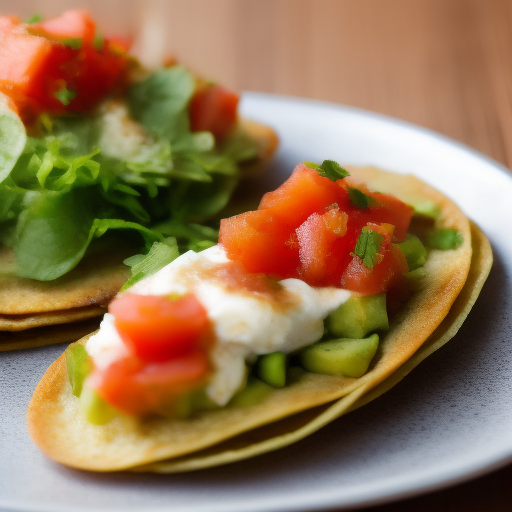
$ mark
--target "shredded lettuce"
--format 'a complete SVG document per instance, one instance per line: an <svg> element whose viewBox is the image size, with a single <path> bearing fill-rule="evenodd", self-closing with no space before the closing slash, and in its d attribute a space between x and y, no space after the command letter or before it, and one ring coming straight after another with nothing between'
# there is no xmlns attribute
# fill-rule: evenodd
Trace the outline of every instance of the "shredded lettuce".
<svg viewBox="0 0 512 512"><path fill-rule="evenodd" d="M255 158L257 149L255 143L242 133L235 131L220 146L210 132L190 132L188 106L195 89L195 79L183 66L176 66L155 72L129 88L123 107L130 124L136 125L134 140L126 143L123 125L113 129L108 120L108 109L98 111L92 116L79 115L57 118L41 115L41 135L28 138L21 120L0 101L0 243L14 248L19 276L45 281L56 279L68 272L79 263L96 239L109 230L122 230L144 247L153 266L155 255L167 254L160 262L176 256L178 250L201 250L216 243L218 235L213 218L226 206L239 179L239 162ZM164 237L175 237L177 245L171 247ZM115 140L121 141L121 150L114 151ZM136 267L137 276L146 270Z"/></svg>

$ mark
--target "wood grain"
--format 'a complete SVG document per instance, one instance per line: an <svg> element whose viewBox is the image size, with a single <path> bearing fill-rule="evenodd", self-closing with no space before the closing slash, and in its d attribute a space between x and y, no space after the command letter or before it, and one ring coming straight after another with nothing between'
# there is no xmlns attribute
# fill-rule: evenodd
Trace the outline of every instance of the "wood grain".
<svg viewBox="0 0 512 512"><path fill-rule="evenodd" d="M145 7L157 4L164 9L167 48L182 61L201 73L240 90L253 90L306 97L351 105L400 118L443 133L479 150L510 168L512 164L512 1L506 0L215 0L149 0L137 2L95 0L83 1L2 0L0 11L27 15L35 11L52 15L69 6L86 6L111 30L128 33L136 31ZM499 512L512 510L512 466L474 481L432 494L389 505L368 509L373 512L480 511Z"/></svg>

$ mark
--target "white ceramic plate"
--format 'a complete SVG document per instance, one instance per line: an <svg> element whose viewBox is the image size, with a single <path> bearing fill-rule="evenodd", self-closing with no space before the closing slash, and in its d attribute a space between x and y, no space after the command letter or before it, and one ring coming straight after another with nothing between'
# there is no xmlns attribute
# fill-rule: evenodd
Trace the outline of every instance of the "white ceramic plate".
<svg viewBox="0 0 512 512"><path fill-rule="evenodd" d="M452 197L489 236L495 252L495 264L485 288L461 331L449 344L426 360L389 393L359 410L336 421L310 437L290 447L250 460L219 468L181 475L93 474L67 469L45 458L32 444L25 427L25 412L34 387L50 363L64 350L64 345L1 354L0 373L0 509L30 511L128 511L138 509L154 511L262 511L315 510L331 507L351 507L375 504L450 485L481 474L512 460L512 331L511 313L512 283L512 179L499 164L460 144L410 124L358 110L329 104L257 94L244 95L243 114L271 125L280 133L281 145L275 164L275 179L282 182L298 161L332 159L344 163L377 165L386 169L416 174Z"/></svg>

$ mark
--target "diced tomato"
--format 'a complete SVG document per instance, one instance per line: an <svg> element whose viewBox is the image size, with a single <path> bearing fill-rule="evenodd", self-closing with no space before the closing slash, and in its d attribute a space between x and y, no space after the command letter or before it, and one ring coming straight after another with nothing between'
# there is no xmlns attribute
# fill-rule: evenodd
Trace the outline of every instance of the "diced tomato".
<svg viewBox="0 0 512 512"><path fill-rule="evenodd" d="M404 280L404 276L408 271L407 262L403 253L397 245L393 244L389 244L389 246L384 248L382 253L382 260L371 269L367 268L359 257L354 255L343 275L341 281L341 286L349 290L366 295L377 294L401 286Z"/></svg>
<svg viewBox="0 0 512 512"><path fill-rule="evenodd" d="M388 223L395 226L395 230L394 234L396 241L400 242L405 240L407 232L413 212L413 208L409 206L393 195L370 191L366 185L355 182L349 177L344 180L343 186L351 186L359 190L374 200L367 209L360 210L358 215L367 222L382 223Z"/></svg>
<svg viewBox="0 0 512 512"><path fill-rule="evenodd" d="M289 179L276 190L265 194L260 202L259 210L269 209L285 223L290 226L297 228L313 213L322 213L329 205L336 204L344 211L349 202L346 192L330 179L320 176L317 171L309 168L303 164L298 164Z"/></svg>
<svg viewBox="0 0 512 512"><path fill-rule="evenodd" d="M272 214L272 210L259 210L249 212L226 219L221 220L219 241L226 249L229 258L240 261L249 272L264 273L271 276L290 277L296 277L299 264L299 257L297 240L293 229L283 224L279 218Z"/></svg>
<svg viewBox="0 0 512 512"><path fill-rule="evenodd" d="M0 16L0 34L13 32L12 31L22 22L16 16Z"/></svg>
<svg viewBox="0 0 512 512"><path fill-rule="evenodd" d="M96 28L94 22L85 10L76 9L66 11L59 16L51 18L35 23L30 24L28 29L31 34L42 36L55 41L62 41L68 39L81 39L84 45L92 44Z"/></svg>
<svg viewBox="0 0 512 512"><path fill-rule="evenodd" d="M112 36L104 39L104 44L113 52L118 54L122 54L128 52L133 42L133 38L127 37L118 36L112 37Z"/></svg>
<svg viewBox="0 0 512 512"><path fill-rule="evenodd" d="M340 211L338 207L333 207L321 215L314 213L296 230L299 244L299 253L301 265L300 272L301 278L311 284L318 285L330 284L329 279L336 269L338 262L338 255L334 252L336 240L343 238L347 231L347 213Z"/></svg>
<svg viewBox="0 0 512 512"><path fill-rule="evenodd" d="M115 299L109 306L109 311L115 318L115 326L121 337L125 343L137 357L144 361L151 362L162 362L181 357L186 354L199 349L205 348L211 340L207 335L209 321L205 309L192 293L175 300L164 296L148 296L132 294L125 294Z"/></svg>
<svg viewBox="0 0 512 512"><path fill-rule="evenodd" d="M130 357L115 362L102 371L95 370L89 378L88 383L103 399L113 406L126 413L134 415L141 415L153 412L170 411L177 398L196 388L204 385L205 379L211 369L206 352L196 350L176 359L158 363L145 363L136 358Z"/></svg>
<svg viewBox="0 0 512 512"><path fill-rule="evenodd" d="M383 285L387 289L395 284L392 275L402 276L402 262L406 261L389 248L392 239L399 241L405 239L413 210L394 196L370 191L367 187L350 178L333 181L303 164L299 164L289 179L275 191L265 194L256 212L250 212L222 221L219 240L230 258L241 261L250 272L262 272L277 278L298 277L315 286L340 286L346 283L354 290L364 293L371 285L380 292ZM370 223L384 237L381 261L371 273L353 253L362 228ZM369 198L367 206L352 201L350 188L356 188Z"/></svg>
<svg viewBox="0 0 512 512"><path fill-rule="evenodd" d="M0 91L12 99L26 124L30 123L40 112L46 111L57 116L68 111L81 112L90 110L115 87L122 82L127 65L126 57L111 52L107 44L101 51L93 47L95 25L84 11L68 11L60 17L29 25L20 23L16 18L0 17ZM76 49L58 42L77 38L81 39L81 47ZM68 102L58 100L59 92L64 89L71 93Z"/></svg>
<svg viewBox="0 0 512 512"><path fill-rule="evenodd" d="M233 128L236 122L237 116L237 109L239 101L239 96L235 93L226 88L216 85L208 85L197 90L192 99L190 106L190 121L192 131L210 131L216 138L221 139L227 135Z"/></svg>

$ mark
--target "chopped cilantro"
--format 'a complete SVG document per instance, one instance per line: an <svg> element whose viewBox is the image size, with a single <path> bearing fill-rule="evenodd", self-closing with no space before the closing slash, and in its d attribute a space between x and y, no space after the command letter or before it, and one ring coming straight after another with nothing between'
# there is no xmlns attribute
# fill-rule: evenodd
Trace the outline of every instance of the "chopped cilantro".
<svg viewBox="0 0 512 512"><path fill-rule="evenodd" d="M363 262L363 263L367 268L372 269L378 262L378 256L383 239L382 235L368 227L364 227L359 235L354 252Z"/></svg>
<svg viewBox="0 0 512 512"><path fill-rule="evenodd" d="M43 21L44 18L43 17L40 13L34 13L27 21L28 25L29 24L37 23Z"/></svg>
<svg viewBox="0 0 512 512"><path fill-rule="evenodd" d="M82 38L68 38L61 41L62 44L72 49L77 50L81 48L83 43Z"/></svg>
<svg viewBox="0 0 512 512"><path fill-rule="evenodd" d="M336 162L331 160L324 160L321 165L311 162L303 162L306 166L317 171L320 176L329 178L333 181L338 181L336 180L342 179L350 175L349 173Z"/></svg>
<svg viewBox="0 0 512 512"><path fill-rule="evenodd" d="M58 100L65 106L69 105L69 104L76 96L76 92L70 90L65 87L63 87L54 93L54 97Z"/></svg>
<svg viewBox="0 0 512 512"><path fill-rule="evenodd" d="M99 51L103 50L105 44L105 40L103 35L101 34L96 34L93 41L93 45L95 49Z"/></svg>
<svg viewBox="0 0 512 512"><path fill-rule="evenodd" d="M429 234L428 239L428 245L434 249L447 250L455 249L459 247L464 241L462 233L456 229L451 228L449 229L440 229L436 230Z"/></svg>
<svg viewBox="0 0 512 512"><path fill-rule="evenodd" d="M356 207L360 209L364 209L376 204L376 200L373 198L365 194L358 189L352 187L348 187L348 191L349 197L351 201Z"/></svg>

